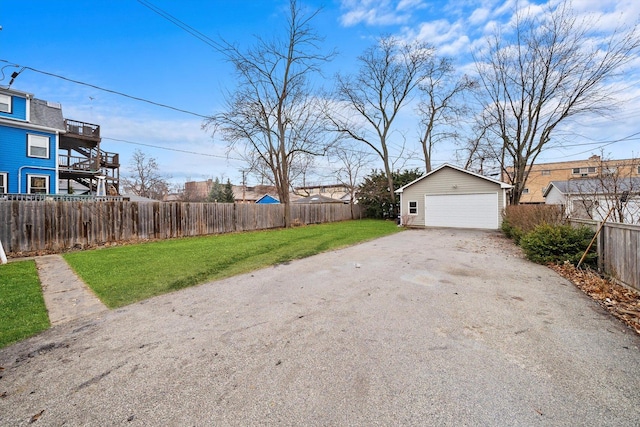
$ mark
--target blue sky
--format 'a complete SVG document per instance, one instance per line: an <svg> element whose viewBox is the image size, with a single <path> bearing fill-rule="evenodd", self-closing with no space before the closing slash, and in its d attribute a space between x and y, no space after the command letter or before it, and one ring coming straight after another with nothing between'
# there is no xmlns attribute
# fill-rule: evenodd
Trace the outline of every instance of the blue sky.
<svg viewBox="0 0 640 427"><path fill-rule="evenodd" d="M0 0L0 59L202 115L214 114L223 106L223 90L233 86L232 69L216 51L135 0L98 1L94 0ZM102 125L103 149L121 153L124 176L132 152L137 148L157 159L162 169L176 183L222 176L239 184L243 162L226 158L226 143L202 131L202 117L160 107L25 69L13 83L12 88L32 93L38 98L62 103L64 117ZM315 23L318 32L326 37L325 49L337 48L339 56L325 68L326 81L320 83L330 88L334 72L353 72L356 58L380 34L391 34L408 39L418 38L436 45L440 54L453 57L459 70L471 72L470 52L478 47L493 27L511 19L515 1L491 0L307 0L302 3L312 8L324 6ZM254 35L268 36L279 29L287 7L287 1L149 0L153 4L215 40L222 38L246 46L252 44ZM584 118L562 130L572 146L543 153L541 161L559 161L583 158L602 150L616 159L640 156L640 139L626 138L640 131L640 61L634 61L621 83L627 103L610 118ZM598 13L598 25L610 30L622 22L634 22L640 15L640 3L635 0L573 0L577 13ZM436 150L434 163L455 162L455 146L442 145ZM319 159L317 181L332 182L330 166ZM6 66L0 85L6 85L14 68ZM520 1L518 6L537 8L543 1ZM408 158L407 167L421 166L421 160ZM414 138L410 124L406 135Z"/></svg>

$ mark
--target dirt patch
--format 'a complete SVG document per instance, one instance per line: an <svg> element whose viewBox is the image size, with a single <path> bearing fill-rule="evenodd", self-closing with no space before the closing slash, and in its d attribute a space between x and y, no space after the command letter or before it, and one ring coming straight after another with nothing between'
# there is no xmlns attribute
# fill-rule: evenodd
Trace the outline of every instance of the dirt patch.
<svg viewBox="0 0 640 427"><path fill-rule="evenodd" d="M549 265L552 269L573 283L577 287L595 300L602 306L627 325L637 333L640 334L640 292L625 287L600 276L595 272L588 270L576 269L570 262L562 265Z"/></svg>

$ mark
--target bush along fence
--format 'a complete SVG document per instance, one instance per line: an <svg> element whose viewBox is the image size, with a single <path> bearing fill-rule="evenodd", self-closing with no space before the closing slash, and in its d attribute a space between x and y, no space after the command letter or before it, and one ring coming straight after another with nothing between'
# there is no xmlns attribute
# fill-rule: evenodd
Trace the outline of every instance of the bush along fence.
<svg viewBox="0 0 640 427"><path fill-rule="evenodd" d="M8 256L44 252L59 252L74 248L81 248L121 242L135 242L153 239L162 239L257 230L284 227L284 205L206 203L156 202L104 201L49 201L0 201L0 239ZM357 218L360 214L357 206L333 204L291 204L291 217L294 224L310 224L332 222L352 219L352 207Z"/></svg>
<svg viewBox="0 0 640 427"><path fill-rule="evenodd" d="M595 243L598 255L598 267L605 274L625 285L640 291L640 225L605 222ZM600 222L592 220L571 219L571 224L575 226L588 226L595 232L600 226Z"/></svg>

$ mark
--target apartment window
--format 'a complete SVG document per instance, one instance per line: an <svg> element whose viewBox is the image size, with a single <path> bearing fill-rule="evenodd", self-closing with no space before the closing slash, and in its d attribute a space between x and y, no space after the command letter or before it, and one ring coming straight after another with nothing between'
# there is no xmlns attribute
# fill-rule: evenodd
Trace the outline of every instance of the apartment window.
<svg viewBox="0 0 640 427"><path fill-rule="evenodd" d="M541 175L545 176L549 176L551 171L549 170L542 170L541 173Z"/></svg>
<svg viewBox="0 0 640 427"><path fill-rule="evenodd" d="M581 168L574 168L573 167L572 172L574 175L578 175L585 176L589 174L595 174L596 172L596 167L583 167Z"/></svg>
<svg viewBox="0 0 640 427"><path fill-rule="evenodd" d="M640 166L638 166L637 169L637 173L640 174Z"/></svg>
<svg viewBox="0 0 640 427"><path fill-rule="evenodd" d="M8 184L7 183L7 173L0 173L0 194L4 194L8 192L7 188Z"/></svg>
<svg viewBox="0 0 640 427"><path fill-rule="evenodd" d="M28 157L49 158L49 137L38 135L33 135L29 134L27 143L28 145Z"/></svg>
<svg viewBox="0 0 640 427"><path fill-rule="evenodd" d="M409 201L409 215L416 215L418 214L417 201Z"/></svg>
<svg viewBox="0 0 640 427"><path fill-rule="evenodd" d="M607 167L603 167L602 170L602 174L605 175L613 175L617 173L618 169L618 168L614 166L611 166Z"/></svg>
<svg viewBox="0 0 640 427"><path fill-rule="evenodd" d="M28 194L47 194L48 191L49 177L48 175L27 175L28 187Z"/></svg>
<svg viewBox="0 0 640 427"><path fill-rule="evenodd" d="M0 94L0 112L11 113L12 108L11 96L3 94Z"/></svg>
<svg viewBox="0 0 640 427"><path fill-rule="evenodd" d="M522 191L522 194L529 194L529 190L528 188L524 188Z"/></svg>

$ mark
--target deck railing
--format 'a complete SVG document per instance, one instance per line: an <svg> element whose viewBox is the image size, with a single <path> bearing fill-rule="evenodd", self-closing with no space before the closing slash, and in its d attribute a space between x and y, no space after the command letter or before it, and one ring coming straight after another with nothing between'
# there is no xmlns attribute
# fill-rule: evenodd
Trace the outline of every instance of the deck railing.
<svg viewBox="0 0 640 427"><path fill-rule="evenodd" d="M98 164L98 159L94 157L92 158L88 158L81 156L74 156L70 155L60 154L58 157L58 164L59 168L63 170L76 171L96 171L99 169Z"/></svg>
<svg viewBox="0 0 640 427"><path fill-rule="evenodd" d="M81 137L99 141L100 139L100 126L98 125L67 119L64 120L67 135L72 136L79 136Z"/></svg>

